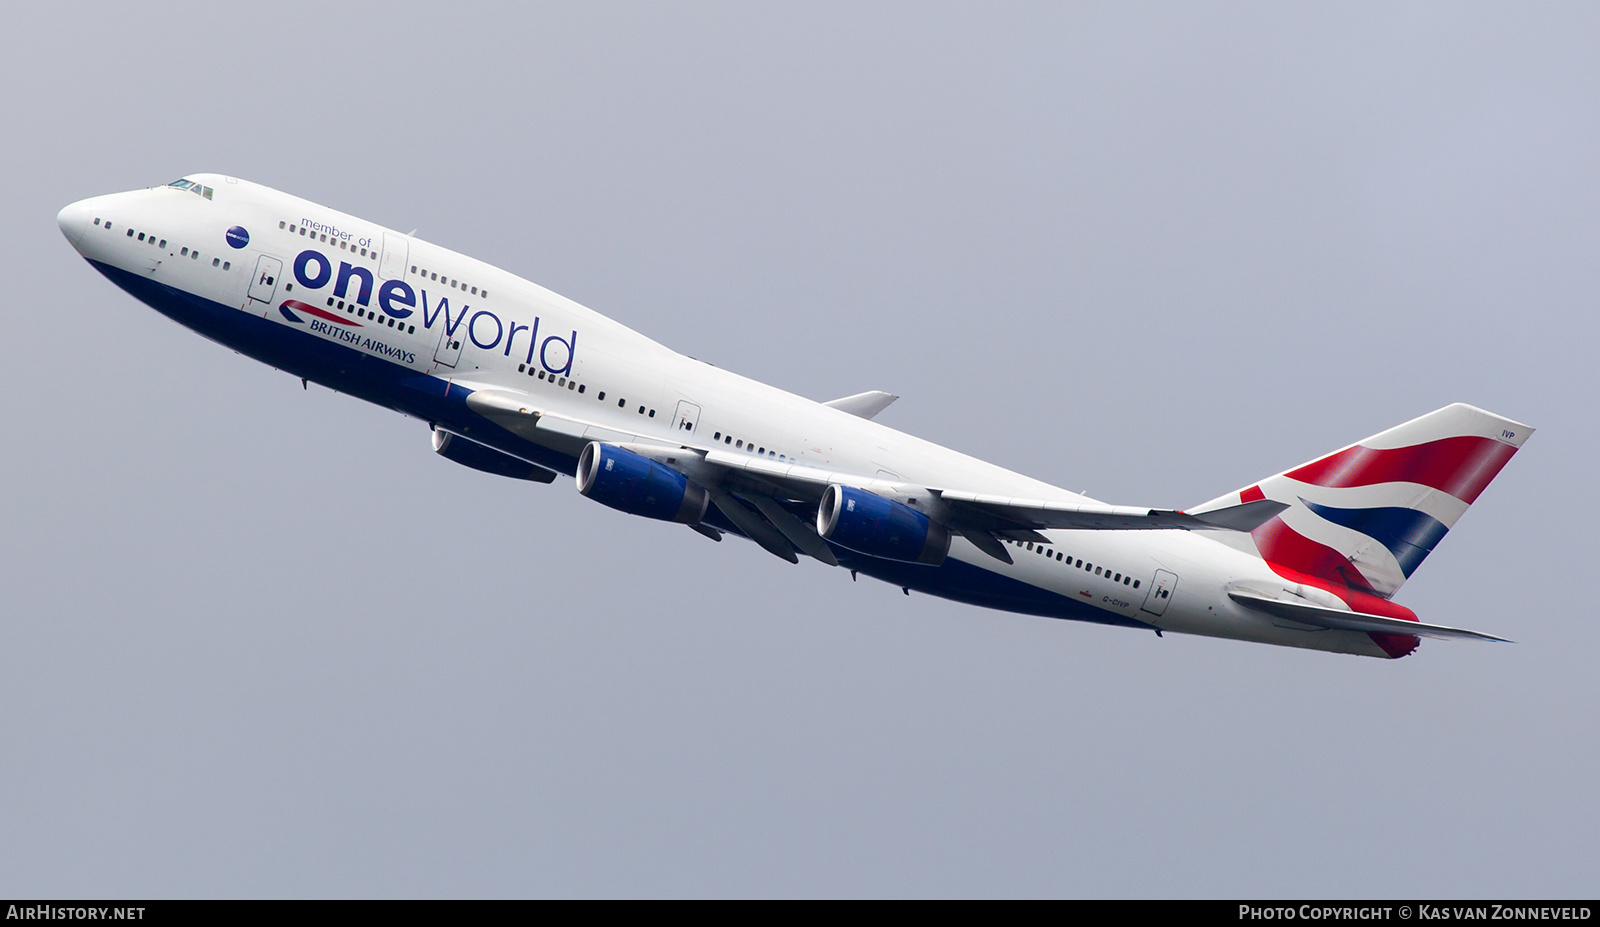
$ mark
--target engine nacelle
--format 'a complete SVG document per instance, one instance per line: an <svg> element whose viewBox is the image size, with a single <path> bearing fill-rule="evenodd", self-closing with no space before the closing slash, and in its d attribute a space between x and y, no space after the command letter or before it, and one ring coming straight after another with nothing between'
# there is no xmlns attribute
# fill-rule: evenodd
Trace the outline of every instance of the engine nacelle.
<svg viewBox="0 0 1600 927"><path fill-rule="evenodd" d="M440 429L435 429L431 435L434 451L446 459L482 472L518 479L523 479L546 483L553 482L556 472Z"/></svg>
<svg viewBox="0 0 1600 927"><path fill-rule="evenodd" d="M591 442L581 453L576 474L578 490L581 494L602 504L633 515L693 525L700 523L706 513L709 498L703 488L689 481L683 473L641 455L613 445Z"/></svg>
<svg viewBox="0 0 1600 927"><path fill-rule="evenodd" d="M949 529L907 505L855 488L832 483L825 491L818 508L817 528L822 537L845 548L870 556L901 561L937 565L945 561L950 545Z"/></svg>

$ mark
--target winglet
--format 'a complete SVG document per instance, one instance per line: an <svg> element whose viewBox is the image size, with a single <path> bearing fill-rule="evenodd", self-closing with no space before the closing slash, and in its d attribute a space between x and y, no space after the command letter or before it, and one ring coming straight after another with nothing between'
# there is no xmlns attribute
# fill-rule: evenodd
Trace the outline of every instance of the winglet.
<svg viewBox="0 0 1600 927"><path fill-rule="evenodd" d="M825 405L870 420L900 397L883 391L869 391L821 403Z"/></svg>

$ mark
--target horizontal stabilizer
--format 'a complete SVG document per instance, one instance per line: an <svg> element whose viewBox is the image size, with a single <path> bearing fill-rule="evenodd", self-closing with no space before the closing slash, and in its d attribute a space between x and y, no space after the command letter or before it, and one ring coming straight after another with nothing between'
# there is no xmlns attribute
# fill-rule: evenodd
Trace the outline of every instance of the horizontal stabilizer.
<svg viewBox="0 0 1600 927"><path fill-rule="evenodd" d="M1511 642L1503 638L1469 630L1377 616L1273 598L1239 590L1230 590L1228 596L1244 606L1295 622L1327 629L1427 637L1445 639L1468 639L1498 642Z"/></svg>
<svg viewBox="0 0 1600 927"><path fill-rule="evenodd" d="M883 391L869 391L821 403L824 405L870 420L900 397Z"/></svg>
<svg viewBox="0 0 1600 927"><path fill-rule="evenodd" d="M1216 509L1192 516L1199 521L1210 526L1244 532L1249 532L1270 520L1288 508L1289 504L1265 499L1254 501Z"/></svg>

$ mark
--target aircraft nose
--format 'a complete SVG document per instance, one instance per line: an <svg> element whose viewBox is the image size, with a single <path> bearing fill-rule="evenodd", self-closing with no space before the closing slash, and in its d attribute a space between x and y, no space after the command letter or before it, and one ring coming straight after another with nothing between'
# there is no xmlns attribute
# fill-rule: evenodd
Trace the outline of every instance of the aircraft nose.
<svg viewBox="0 0 1600 927"><path fill-rule="evenodd" d="M58 225L62 233L76 249L88 225L90 208L85 200L70 204L59 211L57 218Z"/></svg>

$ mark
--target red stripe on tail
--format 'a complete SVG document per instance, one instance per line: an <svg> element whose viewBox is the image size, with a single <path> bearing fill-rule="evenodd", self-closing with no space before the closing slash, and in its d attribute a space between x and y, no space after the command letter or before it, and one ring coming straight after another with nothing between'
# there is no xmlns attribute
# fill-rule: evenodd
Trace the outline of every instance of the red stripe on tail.
<svg viewBox="0 0 1600 927"><path fill-rule="evenodd" d="M1289 472L1285 476L1303 482L1334 488L1372 485L1387 482L1410 482L1428 486L1471 504L1518 449L1491 439L1478 436L1457 436L1408 447L1383 450L1354 446Z"/></svg>

